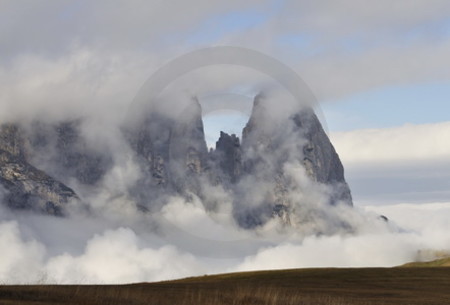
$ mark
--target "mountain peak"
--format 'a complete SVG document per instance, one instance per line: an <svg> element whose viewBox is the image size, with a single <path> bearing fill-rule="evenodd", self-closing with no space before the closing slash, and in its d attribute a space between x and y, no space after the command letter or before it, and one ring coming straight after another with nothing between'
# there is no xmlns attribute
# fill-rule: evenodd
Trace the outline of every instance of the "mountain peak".
<svg viewBox="0 0 450 305"><path fill-rule="evenodd" d="M204 133L201 105L195 97L187 100L175 112L147 110L133 126L123 132L124 145L128 146L134 162L139 171L139 176L126 191L138 206L149 212L162 208L169 196L181 196L190 201L194 195L202 199L205 205L215 206L217 199L211 192L212 188L221 189L232 202L234 215L238 223L245 228L262 225L271 219L277 218L286 225L299 226L310 220L304 217L319 206L325 208L342 203L352 206L350 191L344 177L343 167L335 150L312 109L303 109L283 120L271 118L272 101L263 94L258 94L255 98L251 116L243 130L242 142L235 134L221 132L214 151L208 152ZM114 166L114 151L93 151L78 129L82 121L72 122L63 122L54 126L42 123L35 126L29 134L24 134L17 125L3 125L0 130L0 149L2 153L0 183L19 198L33 197L33 201L23 205L45 210L43 202L53 202L54 207L61 207L85 187L98 188L102 180ZM11 172L23 177L24 184L16 184ZM26 189L26 185L35 185L34 189ZM21 206L18 202L9 206ZM31 164L39 165L39 170Z"/></svg>

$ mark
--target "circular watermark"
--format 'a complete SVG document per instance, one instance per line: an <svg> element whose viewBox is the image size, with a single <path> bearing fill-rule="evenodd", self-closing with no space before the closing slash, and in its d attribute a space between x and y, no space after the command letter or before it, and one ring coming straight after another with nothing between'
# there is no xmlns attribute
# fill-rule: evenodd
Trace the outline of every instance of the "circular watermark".
<svg viewBox="0 0 450 305"><path fill-rule="evenodd" d="M146 112L142 111L150 104L159 102L159 97L166 88L177 79L195 70L205 67L219 65L235 65L253 69L271 78L290 94L299 105L313 109L320 120L326 132L326 124L323 114L313 93L299 75L292 69L276 59L257 51L241 47L223 46L205 48L187 53L176 58L159 69L147 79L138 92L131 105L128 116L132 122L138 122L145 118ZM232 259L251 254L255 249L273 244L273 239L261 237L254 234L254 238L248 236L252 234L242 234L237 238L229 240L213 239L210 234L203 234L184 228L167 218L161 213L163 225L177 238L170 239L181 248L199 256L221 259ZM209 103L206 107L202 107L203 117L211 113L223 110L232 110L244 113L243 105L239 103L228 103L219 99L217 103ZM221 94L236 95L235 91ZM177 109L179 114L183 113L183 109ZM199 100L201 104L202 97Z"/></svg>

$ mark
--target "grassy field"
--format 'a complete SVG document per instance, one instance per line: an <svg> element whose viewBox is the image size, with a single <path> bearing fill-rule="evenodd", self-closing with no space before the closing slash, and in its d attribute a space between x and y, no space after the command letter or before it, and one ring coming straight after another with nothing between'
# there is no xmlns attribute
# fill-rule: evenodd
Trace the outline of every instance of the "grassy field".
<svg viewBox="0 0 450 305"><path fill-rule="evenodd" d="M283 305L298 304L335 305L368 304L439 305L450 304L450 268L442 267L411 267L409 268L374 268L352 269L305 269L253 272L197 277L174 281L128 285L66 286L0 286L0 304L31 304L35 305L54 304L127 304L182 305L186 304L205 305L231 304L236 305L278 304Z"/></svg>
<svg viewBox="0 0 450 305"><path fill-rule="evenodd" d="M450 257L446 257L448 258L442 258L437 260L426 262L414 262L403 265L402 267L450 267Z"/></svg>

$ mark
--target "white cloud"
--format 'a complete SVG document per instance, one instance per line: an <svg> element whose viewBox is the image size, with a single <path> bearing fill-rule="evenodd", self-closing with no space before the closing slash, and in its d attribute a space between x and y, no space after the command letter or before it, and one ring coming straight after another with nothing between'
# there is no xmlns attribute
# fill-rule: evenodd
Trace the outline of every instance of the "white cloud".
<svg viewBox="0 0 450 305"><path fill-rule="evenodd" d="M396 203L407 201L420 203L446 201L449 195L448 184L450 177L450 146L447 140L450 135L450 121L430 124L414 125L409 124L399 127L376 129L366 129L343 132L336 132L331 134L331 139L345 167L346 178L352 191L354 202L358 205L376 204L381 205Z"/></svg>
<svg viewBox="0 0 450 305"><path fill-rule="evenodd" d="M374 234L372 235L318 237L311 237L304 240L302 244L289 243L265 249L261 249L255 256L247 257L241 265L237 266L236 270L282 269L297 268L328 267L383 267L399 265L406 261L412 261L415 257L415 244L411 241L416 238L408 234Z"/></svg>
<svg viewBox="0 0 450 305"><path fill-rule="evenodd" d="M396 222L400 226L406 229L415 231L416 232L426 232L430 234L440 234L449 230L450 230L450 224L449 220L450 216L450 203L446 202L438 202L440 203L412 204L404 203L386 206L369 206L365 207L366 210L381 213ZM448 243L450 246L450 234L448 237Z"/></svg>
<svg viewBox="0 0 450 305"><path fill-rule="evenodd" d="M344 164L351 165L356 163L367 164L390 162L402 163L407 162L450 160L450 145L448 140L450 136L450 122L439 123L418 125L410 124L398 127L379 129L367 129L344 132L336 132L331 134L332 141Z"/></svg>
<svg viewBox="0 0 450 305"><path fill-rule="evenodd" d="M279 269L313 267L383 267L400 265L406 262L417 260L431 260L441 255L450 254L450 238L448 234L450 219L450 203L420 204L402 204L390 206L367 206L365 209L388 217L392 225L398 225L401 230L388 232L381 230L377 232L363 232L357 235L339 236L308 237L300 243L292 242L260 249L257 254L248 257L232 271L268 269Z"/></svg>
<svg viewBox="0 0 450 305"><path fill-rule="evenodd" d="M121 228L115 230L108 230L100 235L96 235L87 242L84 254L77 256L66 254L54 257L48 262L46 269L50 280L61 284L77 282L82 283L124 283L148 281L184 277L201 272L201 268L192 255L180 253L174 246L167 245L156 249L140 246L141 241L131 229Z"/></svg>
<svg viewBox="0 0 450 305"><path fill-rule="evenodd" d="M450 5L446 0L420 0L412 2L405 0L401 0L394 3L388 0L384 0L368 3L363 2L356 0L346 0L337 2L330 0L311 3L304 1L290 1L286 2L285 11L289 16L283 19L288 27L332 35L347 35L354 33L369 31L374 32L383 30L392 35L401 30L407 30L416 25L425 23L438 21L447 18ZM300 18L295 19L293 12L300 14Z"/></svg>
<svg viewBox="0 0 450 305"><path fill-rule="evenodd" d="M22 239L19 226L16 222L9 221L11 222L0 222L0 247L2 251L0 263L0 282L20 282L27 281L34 282L39 281L42 276L42 264L45 253L45 246L34 240L27 241Z"/></svg>
<svg viewBox="0 0 450 305"><path fill-rule="evenodd" d="M305 80L320 99L331 99L366 90L385 86L411 84L425 81L450 80L450 61L447 55L450 50L448 34L450 4L446 0L426 1L395 1L375 1L370 3L354 0L344 1L321 1L312 3L305 1L288 1L264 24L237 35L226 36L223 41L228 44L236 44L261 50L278 58L293 67Z"/></svg>
<svg viewBox="0 0 450 305"><path fill-rule="evenodd" d="M211 232L221 223L211 224L214 220L202 212L200 207L185 202L186 206L173 211L167 211L170 221L184 229L187 224L208 232L207 239L202 237L205 233L200 232L197 239L189 239L190 245L183 245L183 236L178 236L178 240L172 238L165 233L151 230L141 221L136 221L128 226L112 226L105 218L79 219L55 219L51 217L24 215L14 221L1 221L0 226L0 245L4 248L0 265L0 281L4 283L57 283L61 284L76 283L125 283L162 280L205 274L265 269L316 267L387 267L401 264L417 259L431 259L450 252L450 240L448 235L450 203L420 205L404 204L392 206L373 206L364 208L369 212L364 220L359 222L358 231L352 234L338 234L327 236L310 236L303 238L293 234L284 237L281 241L273 243L261 242L261 238L270 237L271 233L260 230L256 235L250 232L237 232L230 223L219 234L216 240ZM206 248L215 247L217 251L232 251L233 256L219 256L220 252L207 256L215 251L200 250ZM380 220L374 221L378 214L387 215L391 223L387 226ZM176 220L180 209L188 215L187 219ZM232 238L241 238L243 244L233 243ZM59 237L49 233L49 229L58 232ZM191 237L199 233L190 230ZM175 206L180 205L180 201L173 201Z"/></svg>
<svg viewBox="0 0 450 305"><path fill-rule="evenodd" d="M153 59L152 55L140 56L134 52L134 61L129 61L125 54L119 55L80 48L75 48L65 56L56 60L34 55L25 55L17 57L10 66L0 66L0 74L1 86L0 101L1 113L0 120L10 120L16 118L29 119L30 116L41 115L57 117L67 117L88 116L94 113L99 117L112 121L118 119L118 115L122 114L147 76L146 68L152 65Z"/></svg>
<svg viewBox="0 0 450 305"><path fill-rule="evenodd" d="M161 47L172 48L181 44L187 44L187 38L201 26L212 17L247 8L258 3L254 1L213 1L197 0L188 2L180 0L168 1L153 0L149 1L136 0L128 1L104 1L88 2L68 1L60 2L49 0L45 0L37 3L33 1L2 1L2 8L0 12L0 40L7 59L20 53L37 53L56 57L67 52L73 46L97 48L119 52L126 50L161 51Z"/></svg>
<svg viewBox="0 0 450 305"><path fill-rule="evenodd" d="M331 46L321 46L325 51L316 55L312 59L306 58L296 63L297 71L303 71L302 76L320 99L330 99L337 98L371 89L383 87L410 84L416 84L422 82L430 82L450 79L450 62L447 56L450 50L450 43L448 39L440 38L430 42L425 39L409 43L385 42L362 48L360 50L356 47L337 51ZM364 33L370 37L372 33Z"/></svg>
<svg viewBox="0 0 450 305"><path fill-rule="evenodd" d="M14 74L9 78L11 68L19 64L14 60L23 55L33 55L68 66L73 49L90 50L96 59L84 62L91 70L85 81L93 81L97 89L117 92L117 87L98 83L99 78L98 62L105 58L114 58L128 62L128 67L120 64L111 65L114 70L104 69L100 73L102 77L126 79L134 74L137 86L158 67L167 61L188 51L210 45L231 45L248 47L269 54L291 66L304 78L320 98L331 98L390 84L401 84L450 78L448 54L450 47L447 33L449 4L446 0L424 1L376 1L369 4L354 0L310 2L302 1L285 1L278 7L270 2L250 1L243 3L239 1L213 2L201 0L163 2L165 1L97 1L93 3L42 1L37 4L32 1L3 1L0 13L0 39L2 46L4 64L9 79L14 81ZM261 22L239 31L231 30L236 20L223 21L224 15L242 12L242 19L256 15L264 16ZM75 98L82 92L92 97L92 88L77 87L75 81L70 94ZM56 73L40 69L36 74L44 79ZM295 37L291 43L285 44L278 41L286 35ZM143 54L152 54L153 62L142 62ZM214 31L208 22L214 25L217 21L223 30ZM30 66L28 72L32 73L36 67ZM144 77L138 73L140 69L144 69ZM197 41L191 37L204 38ZM128 90L124 84L121 91Z"/></svg>

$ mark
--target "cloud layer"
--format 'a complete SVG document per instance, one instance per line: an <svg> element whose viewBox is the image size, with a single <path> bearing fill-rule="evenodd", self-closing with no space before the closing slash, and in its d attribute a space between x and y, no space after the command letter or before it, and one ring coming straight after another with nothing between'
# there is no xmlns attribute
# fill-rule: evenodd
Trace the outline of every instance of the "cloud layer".
<svg viewBox="0 0 450 305"><path fill-rule="evenodd" d="M362 164L370 162L377 162L382 163L386 162L399 163L405 162L442 161L450 161L450 144L446 140L450 134L450 122L442 122L442 123L415 125L411 124L393 128L377 129L365 129L346 132L336 132L331 135L334 145L341 155L344 162L349 165L357 163Z"/></svg>
<svg viewBox="0 0 450 305"><path fill-rule="evenodd" d="M212 221L211 217L199 207L180 202L173 204L183 205L183 224L179 226L190 231L191 236L198 236L189 245L183 244L182 236L178 234L171 236L150 231L145 225L150 219L119 224L105 218L64 220L34 215L22 216L14 220L2 220L0 224L0 244L4 250L0 264L0 282L5 283L98 283L123 283L164 280L202 274L267 269L314 267L383 267L392 266L419 259L432 259L449 252L448 221L447 215L450 211L450 203L431 204L421 206L406 204L384 207L374 206L365 208L368 213L384 214L391 219L390 228L370 217L361 225L357 234L325 236L310 236L302 239L294 234L278 240L272 236L242 232L228 225L224 231L223 224ZM205 248L218 246L233 250L234 257L212 256ZM48 227L64 232L64 234L49 236ZM178 217L178 211L166 211L166 218ZM220 232L220 239L212 240L212 231ZM244 243L236 242L237 238L243 239ZM190 250L197 246L197 252ZM209 237L203 235L209 231Z"/></svg>
<svg viewBox="0 0 450 305"><path fill-rule="evenodd" d="M447 121L442 123L415 125L410 124L399 127L376 129L366 129L343 132L336 132L331 134L332 141L338 152L346 168L346 176L352 189L354 197L361 204L380 204L399 203L404 201L421 203L447 201L450 195L448 188L448 182L450 178L450 147L447 140L450 130L450 125Z"/></svg>
<svg viewBox="0 0 450 305"><path fill-rule="evenodd" d="M72 1L60 3L48 0L37 3L30 1L2 1L0 17L1 23L0 41L3 49L0 64L5 72L19 86L18 82L10 72L25 66L28 72L42 75L46 68L29 62L29 55L62 66L69 65L74 52L88 52L92 59L76 66L82 68L85 64L93 68L91 80L98 81L96 73L108 74L108 78L124 78L129 71L119 63L124 60L139 80L139 69L143 69L146 77L165 62L188 51L211 45L230 45L252 48L275 57L289 65L303 77L320 98L333 98L372 88L425 81L449 80L450 62L447 55L450 49L449 36L449 3L443 0L427 1L397 1L394 6L389 0L368 4L355 0L347 0L343 2L325 1L313 4L303 1L264 2L248 1L244 4L238 1L216 2L197 0L188 4L182 1L131 1L123 2L97 1L93 3ZM103 62L102 71L95 70L97 62Z"/></svg>

